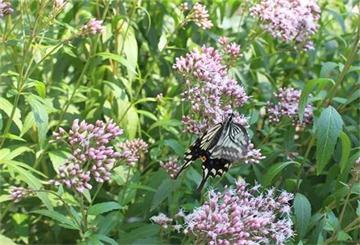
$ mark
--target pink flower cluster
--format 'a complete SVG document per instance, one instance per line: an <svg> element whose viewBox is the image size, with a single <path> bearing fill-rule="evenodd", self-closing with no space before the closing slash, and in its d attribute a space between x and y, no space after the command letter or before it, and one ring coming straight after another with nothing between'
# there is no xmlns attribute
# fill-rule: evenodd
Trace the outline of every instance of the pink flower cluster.
<svg viewBox="0 0 360 245"><path fill-rule="evenodd" d="M169 226L173 221L174 220L168 217L163 213L159 213L158 215L154 216L151 217L150 220L155 223L161 226L165 229L169 227Z"/></svg>
<svg viewBox="0 0 360 245"><path fill-rule="evenodd" d="M131 140L127 140L124 142L118 144L117 146L121 149L120 153L120 157L126 161L129 166L135 166L136 162L138 162L142 153L146 153L148 149L148 144L141 139L135 139Z"/></svg>
<svg viewBox="0 0 360 245"><path fill-rule="evenodd" d="M192 21L198 26L201 28L206 29L210 29L213 25L211 21L209 19L209 15L207 9L203 5L199 3L195 3L191 9L190 8L188 4L189 3L182 3L179 8L183 12L188 12L185 18L185 23Z"/></svg>
<svg viewBox="0 0 360 245"><path fill-rule="evenodd" d="M13 9L10 3L9 2L5 2L2 0L0 0L0 18L4 16L12 14L14 10Z"/></svg>
<svg viewBox="0 0 360 245"><path fill-rule="evenodd" d="M176 62L173 67L176 70L181 74L186 81L187 89L182 95L184 101L190 102L191 110L194 116L184 116L183 121L187 131L198 134L208 127L224 120L229 113L233 112L236 116L235 120L242 124L246 124L246 120L232 109L240 107L248 101L249 97L245 92L244 88L228 75L228 69L223 63L223 55L217 50L211 47L202 47L201 51L196 49L182 57L176 58ZM200 121L195 119L196 116L201 117Z"/></svg>
<svg viewBox="0 0 360 245"><path fill-rule="evenodd" d="M244 181L237 181L235 189L227 187L223 193L211 191L209 194L208 200L201 206L185 217L185 234L191 234L195 235L200 243L211 244L283 244L293 236L292 223L290 216L291 207L288 202L294 198L292 194L284 192L277 196L273 188L264 193L258 193L259 185L249 189L247 185Z"/></svg>
<svg viewBox="0 0 360 245"><path fill-rule="evenodd" d="M254 148L254 146L253 144L249 144L244 161L245 164L257 164L263 159L265 159L265 156L262 155L259 149Z"/></svg>
<svg viewBox="0 0 360 245"><path fill-rule="evenodd" d="M317 23L320 17L320 9L316 1L317 0L261 0L260 3L251 8L252 15L259 18L264 24L264 28L274 37L286 41L294 41L298 43L304 43L306 49L313 49L313 44L308 40L317 30L319 26Z"/></svg>
<svg viewBox="0 0 360 245"><path fill-rule="evenodd" d="M10 197L14 202L18 202L27 197L28 197L33 194L33 191L29 189L22 187L13 186L9 188Z"/></svg>
<svg viewBox="0 0 360 245"><path fill-rule="evenodd" d="M122 135L123 131L114 123L112 121L105 123L99 120L94 124L89 124L84 121L80 122L77 118L73 123L71 128L67 134L64 129L60 128L58 132L54 132L53 137L59 141L65 141L70 147L71 155L63 165L59 169L58 177L50 182L56 185L64 184L67 188L72 188L79 192L92 188L90 181L93 177L96 182L104 182L109 180L111 176L110 172L113 168L117 160L119 160L121 156L120 152L116 152L110 142L118 136Z"/></svg>
<svg viewBox="0 0 360 245"><path fill-rule="evenodd" d="M102 20L98 20L94 18L91 18L88 23L84 25L81 29L81 33L84 35L93 35L102 33L104 30L103 22Z"/></svg>
<svg viewBox="0 0 360 245"><path fill-rule="evenodd" d="M229 60L232 61L233 61L240 57L240 45L234 42L229 42L228 38L223 36L219 38L218 43L220 46L224 55L227 55Z"/></svg>
<svg viewBox="0 0 360 245"><path fill-rule="evenodd" d="M168 173L171 178L174 178L180 169L180 166L177 164L177 160L173 158L171 158L166 162L160 162L160 166Z"/></svg>
<svg viewBox="0 0 360 245"><path fill-rule="evenodd" d="M300 100L301 91L297 89L291 88L280 88L279 92L275 96L278 101L276 104L272 103L268 103L267 108L269 118L270 122L274 123L278 123L282 117L287 117L292 119L294 125L300 125L300 122L298 116L299 98ZM313 116L313 109L312 105L308 104L305 108L303 119L303 124L311 124Z"/></svg>

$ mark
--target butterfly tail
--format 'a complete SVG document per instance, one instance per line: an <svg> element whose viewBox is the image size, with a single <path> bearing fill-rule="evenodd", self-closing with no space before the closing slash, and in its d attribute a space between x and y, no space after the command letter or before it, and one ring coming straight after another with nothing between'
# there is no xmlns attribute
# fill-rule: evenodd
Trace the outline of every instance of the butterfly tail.
<svg viewBox="0 0 360 245"><path fill-rule="evenodd" d="M206 168L203 172L203 176L202 180L197 189L198 192L202 192L201 191L207 180L210 175L210 174L207 170Z"/></svg>
<svg viewBox="0 0 360 245"><path fill-rule="evenodd" d="M177 179L181 172L189 166L192 162L191 158L190 160L187 160L176 174L174 178Z"/></svg>

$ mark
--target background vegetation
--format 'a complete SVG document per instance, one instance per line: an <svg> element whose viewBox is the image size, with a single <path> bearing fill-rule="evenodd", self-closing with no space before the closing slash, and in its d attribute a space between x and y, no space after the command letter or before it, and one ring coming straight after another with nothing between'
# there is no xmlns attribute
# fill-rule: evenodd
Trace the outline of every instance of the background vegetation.
<svg viewBox="0 0 360 245"><path fill-rule="evenodd" d="M195 238L187 234L167 229L150 221L150 217L161 212L172 218L181 208L187 214L206 200L206 190L199 194L194 190L201 179L200 163L192 165L178 180L173 180L160 165L172 158L181 165L185 150L196 137L190 133L183 133L182 117L189 111L189 106L180 99L185 89L183 78L173 69L175 59L202 45L214 46L222 35L241 46L241 57L228 72L240 83L251 98L241 109L241 113L248 117L249 133L256 148L260 149L264 158L257 164L236 164L223 177L209 180L209 185L221 191L225 185L232 185L239 175L250 184L260 183L263 188L275 187L295 194L292 212L295 234L289 243L300 244L356 243L360 241L360 209L359 156L359 107L360 89L359 30L360 22L358 1L319 1L321 12L318 31L311 37L315 49L305 50L291 42L283 42L264 31L259 20L249 13L253 1L203 1L214 27L205 30L192 22L185 24L179 8L181 1L68 1L63 5L58 1L10 1L14 12L4 14L0 19L0 108L1 230L0 243L41 244L84 242L98 244L102 243L127 244L193 243ZM51 186L48 181L55 178L59 167L67 160L69 149L55 141L53 135L61 127L68 131L75 119L84 120L90 123L113 120L125 133L115 141L122 142L127 139L142 138L149 146L148 151L142 154L134 167L123 160L113 169L110 181L104 184L94 183L92 189L81 194L64 186ZM266 104L277 101L273 94L283 88L291 87L301 89L300 108L308 104L313 105L313 122L297 129L290 119L284 118L277 123L270 123ZM81 28L92 18L103 20L103 33L93 35ZM18 202L12 201L15 192L10 186L21 186L33 191L29 197Z"/></svg>

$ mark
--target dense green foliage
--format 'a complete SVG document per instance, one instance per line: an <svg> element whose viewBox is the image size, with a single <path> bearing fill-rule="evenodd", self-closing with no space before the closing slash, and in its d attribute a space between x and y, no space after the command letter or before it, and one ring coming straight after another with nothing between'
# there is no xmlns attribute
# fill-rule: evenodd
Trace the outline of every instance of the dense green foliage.
<svg viewBox="0 0 360 245"><path fill-rule="evenodd" d="M295 234L289 244L323 244L360 241L360 184L359 179L360 165L355 162L360 157L359 144L360 61L359 56L360 21L358 1L318 1L322 11L318 30L312 37L315 49L306 51L296 45L278 40L263 30L258 20L249 13L252 1L231 0L202 1L208 10L213 27L205 30L191 22L185 25L181 20L180 1L111 1L107 0L81 1L68 1L64 7L55 6L52 0L31 1L11 1L14 12L0 18L0 129L1 209L0 244L9 244L10 240L22 244L59 244L82 242L112 244L187 244L195 241L193 236L167 230L149 220L152 216L162 212L173 218L181 207L186 214L203 203L209 186L221 191L225 185L231 185L240 176L250 184L259 183L265 188L275 187L295 194L292 210ZM175 59L202 45L215 46L221 35L240 45L242 55L230 70L230 74L240 83L251 98L241 109L241 113L250 118L248 131L253 143L265 157L259 164L236 164L223 177L210 179L207 187L201 194L194 191L201 178L199 161L174 181L159 164L174 157L181 165L185 151L196 136L183 131L182 118L189 110L189 105L180 98L185 89L183 78L173 69ZM125 132L117 141L140 138L149 144L148 152L143 154L134 167L122 162L112 171L111 182L94 184L91 190L80 194L63 186L57 187L48 184L68 156L67 148L53 140L53 133L61 127L67 131L75 119L84 120L90 123L113 120ZM286 117L276 124L269 122L266 109L267 103L276 101L273 94L283 87L293 87L301 90L299 113L301 119L307 103L313 105L314 115L312 124L297 128ZM87 35L80 28L92 18L101 19L105 28L101 34ZM36 192L19 202L13 202L9 194L10 186L23 186Z"/></svg>

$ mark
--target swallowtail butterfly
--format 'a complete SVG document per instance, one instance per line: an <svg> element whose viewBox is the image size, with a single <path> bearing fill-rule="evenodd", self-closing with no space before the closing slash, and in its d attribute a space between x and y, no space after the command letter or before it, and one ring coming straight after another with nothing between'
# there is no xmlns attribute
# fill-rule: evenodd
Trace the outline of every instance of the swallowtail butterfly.
<svg viewBox="0 0 360 245"><path fill-rule="evenodd" d="M247 152L248 146L250 142L245 128L241 125L234 122L233 119L234 115L230 114L223 122L217 124L208 130L191 145L186 153L184 158L185 162L175 177L176 179L181 172L197 159L202 159L202 171L203 173L202 180L197 190L200 191L208 178L209 177L221 176L228 170L232 163L240 160L244 158Z"/></svg>

